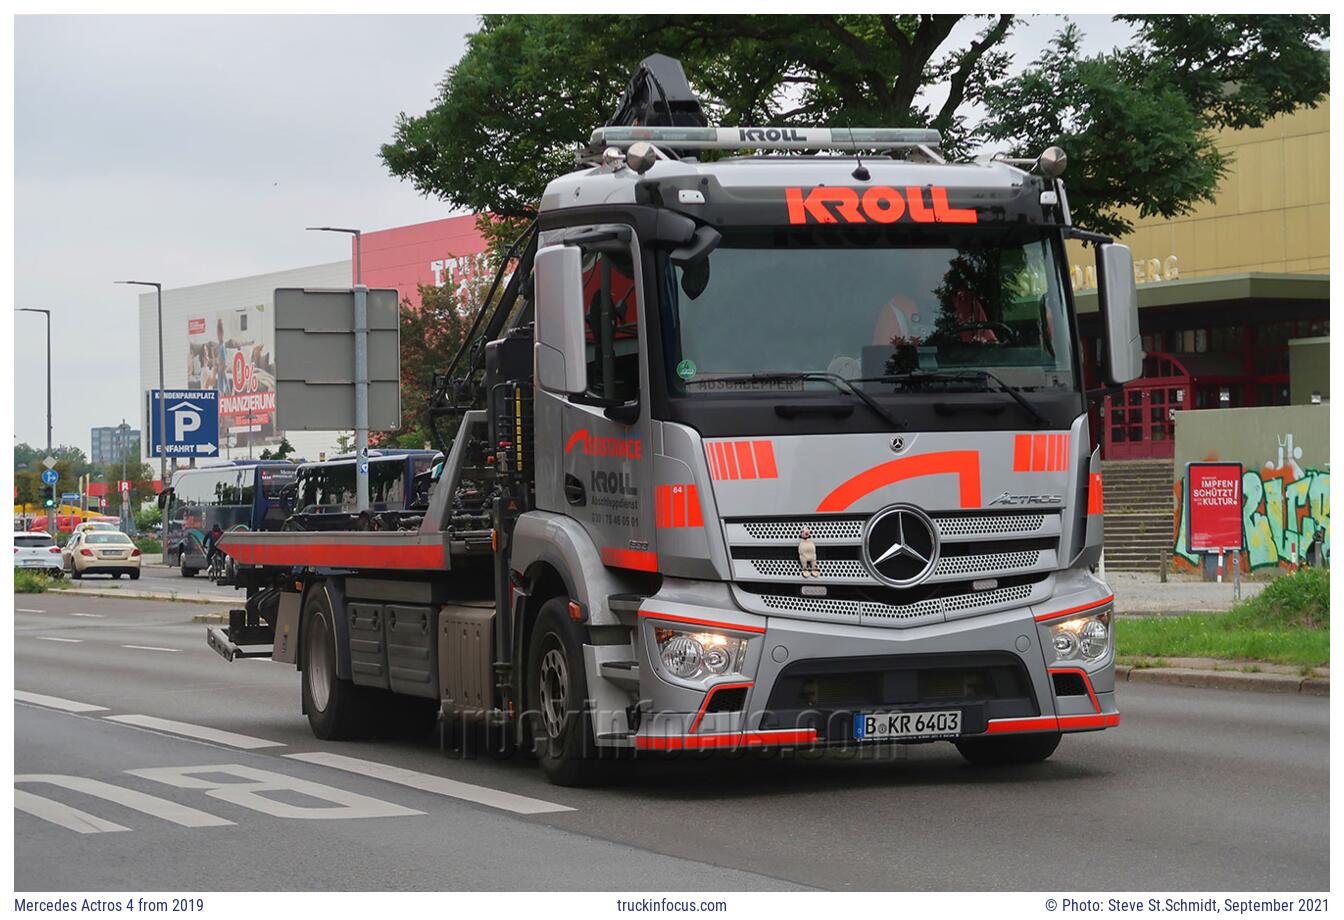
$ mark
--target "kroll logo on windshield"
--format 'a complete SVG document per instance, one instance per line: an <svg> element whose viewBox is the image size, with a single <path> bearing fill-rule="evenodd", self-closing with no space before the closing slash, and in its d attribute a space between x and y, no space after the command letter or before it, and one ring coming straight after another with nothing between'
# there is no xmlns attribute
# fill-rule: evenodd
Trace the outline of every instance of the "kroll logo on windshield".
<svg viewBox="0 0 1344 920"><path fill-rule="evenodd" d="M888 224L903 220L922 223L942 223L977 224L977 214L974 208L954 208L950 206L946 188L934 186L910 186L903 191L887 186L877 186L861 189L825 186L812 188L791 187L784 189L790 224L878 223Z"/></svg>

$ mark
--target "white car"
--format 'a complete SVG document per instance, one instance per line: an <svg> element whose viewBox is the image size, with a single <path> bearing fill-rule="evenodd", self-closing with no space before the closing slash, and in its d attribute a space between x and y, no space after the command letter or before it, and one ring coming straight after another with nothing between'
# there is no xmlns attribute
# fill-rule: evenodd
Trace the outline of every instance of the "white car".
<svg viewBox="0 0 1344 920"><path fill-rule="evenodd" d="M14 538L14 563L17 568L43 570L56 577L63 575L63 558L60 548L50 534L43 532L16 532Z"/></svg>

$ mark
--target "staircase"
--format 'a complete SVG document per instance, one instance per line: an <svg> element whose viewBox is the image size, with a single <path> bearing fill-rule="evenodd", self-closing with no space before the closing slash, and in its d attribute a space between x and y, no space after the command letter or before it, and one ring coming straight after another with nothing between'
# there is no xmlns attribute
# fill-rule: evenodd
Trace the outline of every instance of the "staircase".
<svg viewBox="0 0 1344 920"><path fill-rule="evenodd" d="M1164 553L1170 555L1174 522L1173 461L1165 460L1106 461L1101 464L1104 504L1105 564L1108 570L1158 573Z"/></svg>

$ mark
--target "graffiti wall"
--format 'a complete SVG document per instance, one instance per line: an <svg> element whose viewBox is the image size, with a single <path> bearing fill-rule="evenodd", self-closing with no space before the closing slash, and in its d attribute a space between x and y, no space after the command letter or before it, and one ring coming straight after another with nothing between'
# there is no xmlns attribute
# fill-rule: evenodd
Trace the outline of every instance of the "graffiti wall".
<svg viewBox="0 0 1344 920"><path fill-rule="evenodd" d="M1330 483L1328 406L1305 406L1178 413L1177 421L1176 512L1173 558L1179 566L1198 567L1199 555L1188 552L1182 495L1185 463L1191 460L1231 460L1243 463L1242 489L1243 493L1242 526L1246 550L1242 564L1245 571L1275 567L1292 568L1301 563L1314 539L1321 539L1321 548L1328 561L1330 550ZM1193 440L1205 441L1205 449L1194 456ZM1237 418L1212 419L1235 412ZM1186 423L1185 444L1182 444L1182 423Z"/></svg>

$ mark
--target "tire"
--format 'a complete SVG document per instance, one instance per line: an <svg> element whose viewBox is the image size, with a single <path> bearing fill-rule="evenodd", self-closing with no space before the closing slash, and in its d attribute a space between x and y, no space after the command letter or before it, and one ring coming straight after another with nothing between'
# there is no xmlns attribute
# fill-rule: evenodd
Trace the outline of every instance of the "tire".
<svg viewBox="0 0 1344 920"><path fill-rule="evenodd" d="M118 572L109 573L112 580L120 580L122 573Z"/></svg>
<svg viewBox="0 0 1344 920"><path fill-rule="evenodd" d="M960 753L970 764L993 766L1029 764L1044 761L1052 755L1060 743L1061 733L1028 734L1015 737L995 738L974 738L953 742Z"/></svg>
<svg viewBox="0 0 1344 920"><path fill-rule="evenodd" d="M337 676L334 616L324 590L311 591L304 607L300 633L301 692L303 710L307 715L313 734L321 740L347 740L367 736L372 720L371 693L365 688L356 687L352 681Z"/></svg>
<svg viewBox="0 0 1344 920"><path fill-rule="evenodd" d="M140 576L140 570L136 570L128 573L131 580L139 580Z"/></svg>
<svg viewBox="0 0 1344 920"><path fill-rule="evenodd" d="M597 747L592 732L580 629L568 616L569 599L563 596L546 601L540 610L529 643L525 728L533 742L533 749L548 780L560 786L590 786L609 782L615 751L608 757Z"/></svg>
<svg viewBox="0 0 1344 920"><path fill-rule="evenodd" d="M83 577L83 573L76 567L72 563L71 576L72 580L81 580Z"/></svg>
<svg viewBox="0 0 1344 920"><path fill-rule="evenodd" d="M189 568L186 564L184 557L180 567L180 573L182 578L189 578L193 577L198 573L199 569Z"/></svg>

